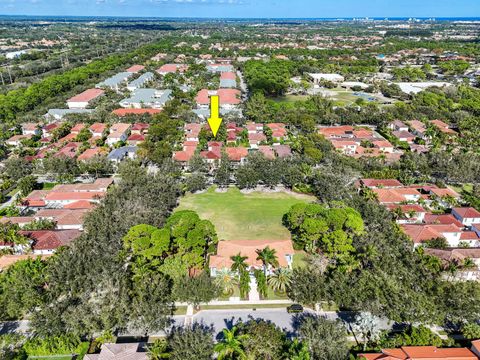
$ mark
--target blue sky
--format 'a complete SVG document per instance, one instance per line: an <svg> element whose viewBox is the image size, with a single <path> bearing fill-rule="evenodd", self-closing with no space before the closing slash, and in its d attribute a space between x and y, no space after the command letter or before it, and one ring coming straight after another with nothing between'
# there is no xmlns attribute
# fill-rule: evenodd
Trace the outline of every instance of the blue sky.
<svg viewBox="0 0 480 360"><path fill-rule="evenodd" d="M309 0L0 0L0 14L15 15L67 15L124 16L183 17L229 17L233 18L254 17L287 17L291 18L300 17L411 17L473 17L480 16L480 0Z"/></svg>

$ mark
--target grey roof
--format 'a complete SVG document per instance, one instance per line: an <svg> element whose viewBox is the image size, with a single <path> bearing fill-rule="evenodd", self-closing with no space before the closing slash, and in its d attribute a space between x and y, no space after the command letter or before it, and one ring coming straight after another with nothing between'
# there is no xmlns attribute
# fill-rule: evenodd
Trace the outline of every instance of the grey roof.
<svg viewBox="0 0 480 360"><path fill-rule="evenodd" d="M194 109L192 110L196 115L205 119L209 117L210 115L210 109L208 108L201 108L199 109ZM229 114L234 113L241 117L243 116L241 109L220 108L220 115L225 115Z"/></svg>
<svg viewBox="0 0 480 360"><path fill-rule="evenodd" d="M135 89L141 87L146 83L154 79L154 74L151 72L146 72L136 79L130 82L127 86L129 88L133 88Z"/></svg>
<svg viewBox="0 0 480 360"><path fill-rule="evenodd" d="M211 72L233 72L234 70L233 66L231 65L221 65L217 66L207 65L207 70Z"/></svg>
<svg viewBox="0 0 480 360"><path fill-rule="evenodd" d="M97 88L102 87L109 87L114 88L118 87L121 83L126 81L127 79L133 75L133 73L127 72L121 72L111 77L104 80L104 81L97 84L96 85Z"/></svg>
<svg viewBox="0 0 480 360"><path fill-rule="evenodd" d="M129 153L136 153L139 147L135 146L125 146L112 150L107 157L108 160L113 160L120 161L124 159Z"/></svg>
<svg viewBox="0 0 480 360"><path fill-rule="evenodd" d="M66 115L71 114L87 114L91 113L95 111L94 109L49 109L48 113L44 116L52 116L56 118L62 118Z"/></svg>
<svg viewBox="0 0 480 360"><path fill-rule="evenodd" d="M120 103L121 106L126 108L130 107L135 104L143 104L146 106L157 107L161 107L170 99L172 91L168 89L164 90L161 90L146 88L147 89L139 88L134 90L132 94L129 98L123 99Z"/></svg>
<svg viewBox="0 0 480 360"><path fill-rule="evenodd" d="M221 79L220 82L220 88L235 88L237 84L236 85L236 80L230 79Z"/></svg>

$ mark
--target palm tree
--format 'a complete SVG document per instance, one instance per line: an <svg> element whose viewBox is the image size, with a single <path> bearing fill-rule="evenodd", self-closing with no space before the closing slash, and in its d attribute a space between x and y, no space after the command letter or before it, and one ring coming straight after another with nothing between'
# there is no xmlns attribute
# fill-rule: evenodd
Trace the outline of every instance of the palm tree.
<svg viewBox="0 0 480 360"><path fill-rule="evenodd" d="M278 268L280 269L275 270L273 274L269 276L268 281L268 283L272 288L275 292L282 293L282 294L286 293L288 287L290 286L291 282L291 271L287 269L283 268Z"/></svg>
<svg viewBox="0 0 480 360"><path fill-rule="evenodd" d="M248 335L238 335L236 325L231 330L223 329L223 337L222 341L216 344L214 349L218 354L217 360L236 359L246 359L247 357L243 348L243 342L247 339Z"/></svg>
<svg viewBox="0 0 480 360"><path fill-rule="evenodd" d="M233 262L231 266L231 271L241 273L244 271L246 271L248 265L247 265L245 261L248 257L246 256L241 256L240 252L236 255L230 257Z"/></svg>
<svg viewBox="0 0 480 360"><path fill-rule="evenodd" d="M215 278L215 282L218 287L222 289L223 294L232 294L237 286L238 286L238 279L233 272L228 269L223 269L217 273Z"/></svg>
<svg viewBox="0 0 480 360"><path fill-rule="evenodd" d="M264 273L266 276L266 270L269 265L275 268L279 266L278 259L275 249L272 249L268 246L261 250L259 249L256 250L257 256L256 260L260 260L263 263Z"/></svg>

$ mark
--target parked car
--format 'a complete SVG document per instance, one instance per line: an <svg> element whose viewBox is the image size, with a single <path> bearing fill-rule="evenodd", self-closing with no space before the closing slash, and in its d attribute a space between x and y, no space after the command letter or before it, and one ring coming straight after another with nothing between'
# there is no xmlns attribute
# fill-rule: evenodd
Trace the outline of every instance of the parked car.
<svg viewBox="0 0 480 360"><path fill-rule="evenodd" d="M293 304L287 307L287 312L290 313L300 313L304 311L304 309L302 305L298 304Z"/></svg>

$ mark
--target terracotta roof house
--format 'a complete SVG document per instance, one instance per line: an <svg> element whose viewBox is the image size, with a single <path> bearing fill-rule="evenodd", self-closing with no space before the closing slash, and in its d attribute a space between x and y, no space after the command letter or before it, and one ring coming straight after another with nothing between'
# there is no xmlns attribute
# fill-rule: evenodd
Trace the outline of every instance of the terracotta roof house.
<svg viewBox="0 0 480 360"><path fill-rule="evenodd" d="M279 158L283 158L290 157L292 154L291 149L289 145L281 145L277 144L272 146L274 150Z"/></svg>
<svg viewBox="0 0 480 360"><path fill-rule="evenodd" d="M140 134L133 134L129 136L126 141L128 145L136 146L145 141L145 136Z"/></svg>
<svg viewBox="0 0 480 360"><path fill-rule="evenodd" d="M449 214L426 214L424 220L425 224L440 224L447 225L452 224L462 229L463 225L460 221L458 221L453 215Z"/></svg>
<svg viewBox="0 0 480 360"><path fill-rule="evenodd" d="M70 109L85 109L89 104L92 101L103 95L104 95L104 91L100 89L94 88L86 90L85 91L67 100L67 104Z"/></svg>
<svg viewBox="0 0 480 360"><path fill-rule="evenodd" d="M84 356L84 360L148 360L147 353L145 349L144 344L140 343L128 343L116 344L108 343L101 346L101 352L98 354L88 354Z"/></svg>
<svg viewBox="0 0 480 360"><path fill-rule="evenodd" d="M217 254L210 256L210 260L209 264L211 275L216 276L217 271L227 268L229 270L232 264L231 256L237 255L239 253L243 256L247 257L246 262L249 268L261 269L262 265L261 261L257 260L257 250L261 250L268 246L272 249L276 249L276 254L278 258L279 266L285 268L291 268L292 264L294 251L291 239L285 239L283 240L239 240L219 241L217 249Z"/></svg>
<svg viewBox="0 0 480 360"><path fill-rule="evenodd" d="M75 158L77 155L77 151L82 144L83 143L75 142L71 142L67 144L53 155L55 157L64 157Z"/></svg>
<svg viewBox="0 0 480 360"><path fill-rule="evenodd" d="M34 216L36 220L45 219L55 221L57 229L62 230L83 230L83 224L85 215L87 214L89 210L88 208L78 209L68 209L64 208L62 209L43 209L38 211ZM92 204L87 200L80 200L67 205L78 205L80 201L83 203L87 203Z"/></svg>
<svg viewBox="0 0 480 360"><path fill-rule="evenodd" d="M77 158L78 161L85 161L91 159L96 156L106 155L106 151L103 149L99 147L94 147L96 148L92 148L88 149L85 151L80 155Z"/></svg>
<svg viewBox="0 0 480 360"><path fill-rule="evenodd" d="M182 64L165 64L160 67L160 68L156 70L157 73L161 75L165 75L169 73L175 73L177 72L182 73L188 70L188 65Z"/></svg>
<svg viewBox="0 0 480 360"><path fill-rule="evenodd" d="M187 164L195 154L195 148L190 148L188 147L182 151L177 151L173 153L173 160L180 163L183 163L184 166L188 165Z"/></svg>
<svg viewBox="0 0 480 360"><path fill-rule="evenodd" d="M272 147L268 145L262 145L258 146L259 153L260 151L264 156L266 158L270 160L272 160L276 157Z"/></svg>
<svg viewBox="0 0 480 360"><path fill-rule="evenodd" d="M457 207L452 209L452 215L457 219L464 225L467 226L471 226L471 225L480 223L480 212L474 208L472 207L465 207L461 208Z"/></svg>
<svg viewBox="0 0 480 360"><path fill-rule="evenodd" d="M415 139L415 135L414 135L407 131L394 131L393 134L398 140L403 141L409 143L413 143L413 142Z"/></svg>
<svg viewBox="0 0 480 360"><path fill-rule="evenodd" d="M143 135L147 133L150 126L148 123L134 123L131 129L131 134L139 134Z"/></svg>
<svg viewBox="0 0 480 360"><path fill-rule="evenodd" d="M478 360L477 356L470 350L466 348L438 348L434 346L418 346L414 347L403 347L396 349L382 349L380 353L372 353L370 354L366 353L357 355L361 359L363 358L367 360L418 360L422 359L429 360Z"/></svg>
<svg viewBox="0 0 480 360"><path fill-rule="evenodd" d="M159 113L163 110L160 109L144 108L138 108L140 109L134 108L120 108L113 111L111 113L117 116L122 117L130 115L145 115L143 114L154 115Z"/></svg>
<svg viewBox="0 0 480 360"><path fill-rule="evenodd" d="M33 123L26 123L22 124L22 134L25 135L41 135L42 132L39 124Z"/></svg>
<svg viewBox="0 0 480 360"><path fill-rule="evenodd" d="M125 70L127 72L133 73L137 73L145 69L145 66L139 65L134 65Z"/></svg>
<svg viewBox="0 0 480 360"><path fill-rule="evenodd" d="M350 126L346 125L344 126L324 127L320 127L319 129L319 133L325 137L328 138L332 138L341 137L347 135L348 135L353 138L353 133L354 129L353 126Z"/></svg>
<svg viewBox="0 0 480 360"><path fill-rule="evenodd" d="M91 125L89 129L92 134L93 137L97 136L101 138L106 130L107 129L107 125L102 123L95 123Z"/></svg>
<svg viewBox="0 0 480 360"><path fill-rule="evenodd" d="M422 195L416 189L402 188L373 188L372 190L377 196L379 203L384 204L390 204L401 203L407 201L418 201Z"/></svg>
<svg viewBox="0 0 480 360"><path fill-rule="evenodd" d="M453 135L456 134L456 131L452 130L449 126L449 125L444 122L440 120L433 120L429 122L442 132L449 135Z"/></svg>
<svg viewBox="0 0 480 360"><path fill-rule="evenodd" d="M68 245L77 238L81 235L81 231L75 230L47 230L29 231L25 231L21 230L19 233L33 240L32 248L34 254L42 255L54 253L59 247Z"/></svg>
<svg viewBox="0 0 480 360"><path fill-rule="evenodd" d="M33 135L14 135L7 140L5 142L6 145L11 146L17 147L21 145L22 141L23 140L32 138Z"/></svg>
<svg viewBox="0 0 480 360"><path fill-rule="evenodd" d="M78 135L82 129L83 130L85 128L85 124L83 123L79 123L77 124L71 128L70 133Z"/></svg>
<svg viewBox="0 0 480 360"><path fill-rule="evenodd" d="M445 238L447 242L450 247L458 247L461 241L461 237L462 229L452 224L445 225L441 224L402 224L401 226L404 232L411 238L414 243L414 248L420 245L426 241L431 240L437 238Z"/></svg>
<svg viewBox="0 0 480 360"><path fill-rule="evenodd" d="M409 129L408 125L399 120L394 120L389 126L390 129L396 131L408 131Z"/></svg>
<svg viewBox="0 0 480 360"><path fill-rule="evenodd" d="M244 147L226 147L225 150L230 160L234 162L239 162L237 163L243 164L244 161L248 154L248 150Z"/></svg>
<svg viewBox="0 0 480 360"><path fill-rule="evenodd" d="M204 89L200 90L196 97L196 101L197 105L202 106L208 106L210 103L210 96L215 95L219 95L219 100L220 106L225 107L232 107L237 105L241 103L240 96L240 91L235 89L222 88L224 89L212 90Z"/></svg>

